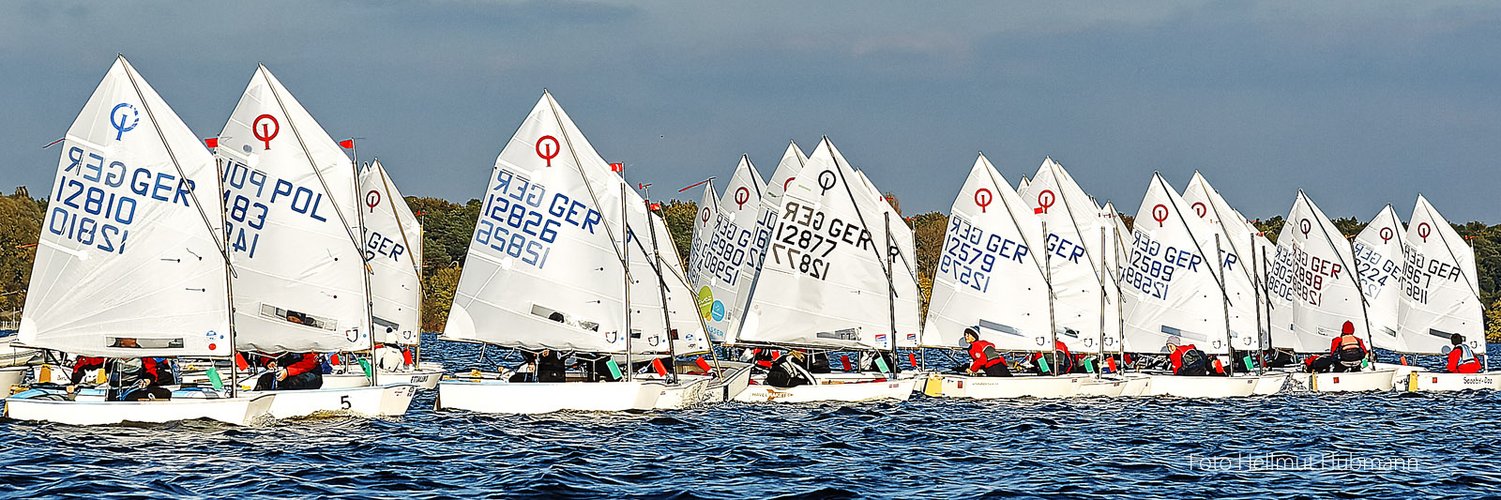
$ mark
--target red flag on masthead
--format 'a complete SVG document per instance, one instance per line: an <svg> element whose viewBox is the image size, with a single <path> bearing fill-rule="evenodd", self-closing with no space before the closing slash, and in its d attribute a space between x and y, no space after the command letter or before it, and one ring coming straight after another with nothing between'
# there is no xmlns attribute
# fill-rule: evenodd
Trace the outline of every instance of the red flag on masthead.
<svg viewBox="0 0 1501 500"><path fill-rule="evenodd" d="M218 137L211 137L209 138L205 138L204 141L205 145L209 148L218 148L218 141L219 141Z"/></svg>
<svg viewBox="0 0 1501 500"><path fill-rule="evenodd" d="M355 146L355 142L353 138L344 140L338 142L339 146L346 149L353 149Z"/></svg>
<svg viewBox="0 0 1501 500"><path fill-rule="evenodd" d="M623 163L610 163L611 170L614 172L623 172Z"/></svg>

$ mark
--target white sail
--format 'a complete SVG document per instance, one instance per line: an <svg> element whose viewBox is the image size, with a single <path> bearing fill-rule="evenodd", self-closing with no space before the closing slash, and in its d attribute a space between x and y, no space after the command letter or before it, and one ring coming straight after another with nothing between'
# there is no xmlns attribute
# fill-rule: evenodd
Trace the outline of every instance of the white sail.
<svg viewBox="0 0 1501 500"><path fill-rule="evenodd" d="M794 142L790 142L771 177L767 180L765 192L763 196L765 202L774 209L780 207L780 199L789 184L799 173L807 162L807 157Z"/></svg>
<svg viewBox="0 0 1501 500"><path fill-rule="evenodd" d="M1044 268L1036 251L1043 238L1040 220L982 154L974 164L952 207L942 251L933 282L932 295L922 336L922 346L942 348L961 347L964 328L976 327L982 337L1003 350L1045 350L1049 339L1048 292Z"/></svg>
<svg viewBox="0 0 1501 500"><path fill-rule="evenodd" d="M361 169L360 192L365 227L364 256L370 264L370 277L373 324L378 342L414 345L420 343L420 310L422 299L420 275L422 256L422 231L417 219L378 159Z"/></svg>
<svg viewBox="0 0 1501 500"><path fill-rule="evenodd" d="M1303 192L1300 190L1277 240L1275 255L1270 259L1267 277L1271 306L1271 339L1273 347L1293 350L1300 353L1327 352L1333 338L1339 336L1346 321L1353 323L1357 336L1370 341L1369 332L1356 271L1353 267L1353 253L1350 244L1333 224Z"/></svg>
<svg viewBox="0 0 1501 500"><path fill-rule="evenodd" d="M621 196L621 181L546 91L497 158L443 335L448 339L478 341L526 349L548 348L606 353L625 352Z"/></svg>
<svg viewBox="0 0 1501 500"><path fill-rule="evenodd" d="M872 222L881 212L861 197L861 180L827 139L823 140L800 173L793 179L781 201L781 215L736 338L728 339L733 343L762 343L837 348L891 349L887 279L884 270L880 235Z"/></svg>
<svg viewBox="0 0 1501 500"><path fill-rule="evenodd" d="M215 191L217 173L212 156L160 96L121 56L112 66L66 134L37 249L19 334L21 343L83 355L106 356L221 356L230 354L225 262L216 234L221 206ZM115 347L121 338L135 338L140 348Z"/></svg>
<svg viewBox="0 0 1501 500"><path fill-rule="evenodd" d="M1379 214L1370 221L1353 242L1353 254L1362 292L1365 296L1372 335L1372 346L1397 351L1405 351L1405 345L1398 334L1400 297L1403 288L1404 272L1403 243L1405 239L1405 231L1392 206L1387 204Z"/></svg>
<svg viewBox="0 0 1501 500"><path fill-rule="evenodd" d="M315 120L264 66L257 69L219 138L216 153L222 162L227 241L237 273L233 281L237 349L267 352L341 351L369 348L367 304L362 260L357 243L355 213L355 173L349 158Z"/></svg>
<svg viewBox="0 0 1501 500"><path fill-rule="evenodd" d="M1027 192L1031 182L1030 178L1025 176L1021 176L1018 182L1016 190L1019 192Z"/></svg>
<svg viewBox="0 0 1501 500"><path fill-rule="evenodd" d="M1135 219L1131 255L1122 270L1124 305L1124 347L1127 352L1164 353L1166 342L1175 337L1182 343L1191 343L1208 354L1228 353L1228 335L1219 272L1211 257L1214 253L1201 247L1202 235L1213 232L1207 223L1187 211L1187 205L1160 175L1154 175Z"/></svg>
<svg viewBox="0 0 1501 500"><path fill-rule="evenodd" d="M1426 199L1420 194L1409 223L1403 246L1406 276L1400 307L1400 334L1405 345L1404 352L1431 354L1446 354L1451 347L1449 337L1456 333L1462 335L1478 356L1486 353L1486 342L1483 324L1483 307L1479 299L1478 279L1473 250Z"/></svg>
<svg viewBox="0 0 1501 500"><path fill-rule="evenodd" d="M1233 348L1243 351L1255 350L1259 345L1258 297L1253 266L1254 239L1256 232L1239 212L1233 209L1207 181L1200 173L1196 172L1185 190L1182 198L1191 214L1206 223L1207 233L1197 235L1200 246L1209 256L1219 253L1218 262L1222 269L1223 284L1229 296L1229 321Z"/></svg>
<svg viewBox="0 0 1501 500"><path fill-rule="evenodd" d="M890 247L887 251L892 268L893 304L897 336L896 348L914 348L919 345L920 327L920 296L915 263L915 239L911 228L881 192L862 171L856 170L872 202L880 211L880 218L872 222L876 226L871 230L884 239L887 233L886 220L890 220Z"/></svg>
<svg viewBox="0 0 1501 500"><path fill-rule="evenodd" d="M720 208L718 202L718 195L715 191L713 179L704 181L702 196L697 206L698 211L693 222L692 239L690 243L690 254L686 271L689 284L695 287L704 286L701 282L706 274L705 261L710 252L708 247L718 220Z"/></svg>
<svg viewBox="0 0 1501 500"><path fill-rule="evenodd" d="M693 297L682 277L682 271L671 262L667 262L668 257L676 258L675 250L671 249L665 226L657 215L649 212L647 203L637 192L628 190L626 194L630 227L626 233L630 242L628 255L631 267L631 283L630 302L632 306L631 328L633 335L631 350L636 353L667 354L670 346L682 354L690 338L701 350L704 346L702 329L697 319ZM669 337L675 328L684 343L669 343ZM664 291L666 298L667 315L664 319ZM657 265L668 264L662 267L659 281ZM621 180L617 180L615 185L618 192Z"/></svg>
<svg viewBox="0 0 1501 500"><path fill-rule="evenodd" d="M770 236L768 231L762 231L760 223L764 183L747 157L742 156L726 186L722 199L718 201L718 215L710 224L711 230L707 243L699 254L696 295L704 319L712 338L722 341L738 324L757 269Z"/></svg>
<svg viewBox="0 0 1501 500"><path fill-rule="evenodd" d="M1056 338L1073 350L1084 352L1094 352L1100 350L1102 276L1098 275L1103 254L1100 245L1101 232L1100 209L1059 164L1047 157L1039 168L1022 196L1044 223L1047 232L1046 247L1038 254L1051 269L1050 280L1055 295L1054 310L1054 327L1057 332Z"/></svg>

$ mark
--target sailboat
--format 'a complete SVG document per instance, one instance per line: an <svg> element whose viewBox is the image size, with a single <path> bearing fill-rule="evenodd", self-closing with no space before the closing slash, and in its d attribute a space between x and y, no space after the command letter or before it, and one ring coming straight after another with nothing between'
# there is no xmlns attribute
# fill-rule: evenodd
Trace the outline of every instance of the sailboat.
<svg viewBox="0 0 1501 500"><path fill-rule="evenodd" d="M893 223L885 219L877 200L871 198L855 171L826 137L787 187L780 200L782 209L762 266L757 275L739 330L726 343L730 345L755 345L813 349L892 350L896 328L896 301L892 279L890 234ZM738 401L752 402L858 401L887 398L907 400L917 379L852 381L816 380L811 384L782 389L755 383L734 397Z"/></svg>
<svg viewBox="0 0 1501 500"><path fill-rule="evenodd" d="M1459 334L1482 367L1482 372L1474 374L1419 371L1407 373L1406 389L1410 391L1448 391L1472 389L1501 389L1501 377L1488 372L1487 341L1483 324L1483 306L1480 300L1474 251L1425 197L1419 195L1402 244L1402 252L1405 265L1399 305L1399 330L1402 346L1394 350L1405 353L1447 355L1455 348L1450 341L1451 335Z"/></svg>
<svg viewBox="0 0 1501 500"><path fill-rule="evenodd" d="M1271 325L1270 337L1273 347L1303 354L1328 354L1331 341L1338 336L1345 322L1352 322L1357 336L1365 340L1367 346L1373 345L1365 301L1354 265L1353 248L1321 210L1300 189L1277 241L1275 257L1268 263L1268 285ZM1370 369L1355 372L1310 374L1296 372L1290 379L1311 391L1332 392L1390 390L1395 371L1391 369Z"/></svg>
<svg viewBox="0 0 1501 500"><path fill-rule="evenodd" d="M953 203L922 337L923 347L945 349L966 348L963 335L966 328L972 328L1001 351L1026 351L1047 350L1054 340L1052 298L1045 255L1039 255L1045 246L1042 222L983 155L978 157ZM1073 396L1087 377L1082 375L993 377L933 374L925 391L928 395L982 399L1027 397L1054 398Z"/></svg>
<svg viewBox="0 0 1501 500"><path fill-rule="evenodd" d="M19 335L21 344L81 355L128 358L163 357L199 357L229 360L236 340L230 317L228 258L218 236L222 202L208 187L217 185L214 158L149 84L120 55L63 138L57 176L39 242ZM232 387L226 391L185 387L174 390L169 400L107 401L103 389L84 389L75 398L58 389L33 388L6 398L5 416L14 419L88 425L209 419L244 426L267 416L276 396L235 394Z"/></svg>
<svg viewBox="0 0 1501 500"><path fill-rule="evenodd" d="M1019 194L1041 221L1046 232L1046 243L1038 254L1045 264L1054 295L1052 303L1056 341L1064 344L1071 353L1097 355L1101 362L1111 352L1120 350L1119 314L1120 310L1119 287L1106 259L1115 226L1094 201L1078 184L1061 164L1047 157ZM1084 395L1114 395L1126 393L1128 382L1121 377L1095 377L1080 388ZM1090 369L1098 375L1105 367L1090 365ZM1052 352L1052 343L1036 349ZM1143 389L1139 381L1128 385L1134 389Z"/></svg>
<svg viewBox="0 0 1501 500"><path fill-rule="evenodd" d="M610 411L654 409L665 394L710 384L709 378L636 377L628 365L645 355L676 354L676 340L699 344L682 351L708 348L702 328L695 328L674 339L666 325L679 320L665 318L660 304L687 304L679 318L697 319L686 283L664 300L661 281L669 281L662 265L669 244L655 257L642 256L642 244L649 248L654 234L665 233L665 225L651 221L644 201L617 176L546 90L497 158L443 335L446 340L474 342L532 351L550 350L607 355L612 371L621 371L625 381L588 384L573 376L566 382L512 383L497 376L463 377L439 382L438 408L494 413L543 413L563 410ZM657 296L655 307L648 301L640 295ZM627 361L625 371L618 368L617 357ZM724 385L728 376L713 381Z"/></svg>
<svg viewBox="0 0 1501 500"><path fill-rule="evenodd" d="M376 341L388 345L400 345L401 349L378 349L374 363L381 383L409 383L424 389L434 389L445 369L441 363L421 361L421 326L423 233L420 224L380 161L376 160L362 168L359 180L360 201L365 229L364 250L370 269L372 316Z"/></svg>
<svg viewBox="0 0 1501 500"><path fill-rule="evenodd" d="M373 351L370 290L360 234L364 232L356 202L357 179L353 162L307 111L263 65L258 67L219 137L215 151L221 164L226 215L225 233L236 275L232 284L238 350L250 352L285 353ZM311 389L246 391L278 394L271 414L278 418L302 417L321 412L343 412L369 416L404 415L417 388L409 384L378 386L373 367L362 387L326 387ZM241 365L247 376L241 388L255 389L260 375Z"/></svg>
<svg viewBox="0 0 1501 500"><path fill-rule="evenodd" d="M1129 353L1168 354L1167 344L1192 345L1210 356L1232 354L1234 348L1245 343L1231 325L1232 298L1224 284L1232 269L1225 264L1231 259L1216 230L1206 221L1189 212L1191 208L1159 174L1154 174L1135 219L1132 249L1128 263L1121 273L1124 296L1124 349ZM1184 376L1169 374L1152 374L1149 395L1210 398L1248 396L1253 394L1262 377L1253 376ZM1234 372L1233 361L1224 368ZM1266 377L1284 377L1281 373Z"/></svg>
<svg viewBox="0 0 1501 500"><path fill-rule="evenodd" d="M1182 199L1192 214L1207 223L1214 241L1201 237L1201 244L1207 250L1217 243L1223 284L1228 300L1229 327L1231 331L1232 346L1240 359L1229 360L1237 371L1242 367L1247 371L1255 370L1264 374L1264 368L1258 368L1254 360L1265 347L1261 342L1266 298L1258 291L1257 238L1259 231L1239 212L1234 209L1209 183L1201 173L1197 171L1183 193ZM1284 374L1274 373L1272 377L1265 377L1254 392L1257 395L1271 395L1281 391L1286 381Z"/></svg>

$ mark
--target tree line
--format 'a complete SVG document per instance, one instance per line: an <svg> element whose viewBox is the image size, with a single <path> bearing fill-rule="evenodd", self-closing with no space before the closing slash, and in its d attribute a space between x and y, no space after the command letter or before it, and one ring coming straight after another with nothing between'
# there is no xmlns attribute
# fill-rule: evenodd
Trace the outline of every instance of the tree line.
<svg viewBox="0 0 1501 500"><path fill-rule="evenodd" d="M442 331L482 204L476 198L460 204L439 198L407 196L405 200L423 224L423 331ZM21 188L14 194L0 197L0 317L16 321L24 304L27 285L46 207L46 201L32 198ZM1501 253L1501 224L1491 226L1475 221L1453 226L1474 248L1482 303L1487 305L1484 316L1487 335L1491 341L1501 341ZM925 313L948 222L948 215L938 212L925 212L903 217L914 230L919 287L923 295L920 307ZM674 200L661 203L661 211L680 256L685 260L689 257L694 220L698 212L697 202ZM1334 224L1347 238L1352 238L1364 228L1367 222L1351 217L1332 220ZM1254 225L1274 242L1285 221L1278 216L1269 219L1252 221ZM900 214L900 204L896 196L888 193L887 198ZM1132 216L1120 214L1129 228L1133 221Z"/></svg>

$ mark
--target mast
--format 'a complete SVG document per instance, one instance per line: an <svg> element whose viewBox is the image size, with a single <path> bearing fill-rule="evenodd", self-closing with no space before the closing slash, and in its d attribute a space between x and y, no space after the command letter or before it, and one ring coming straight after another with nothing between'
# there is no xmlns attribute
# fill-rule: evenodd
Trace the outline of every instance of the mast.
<svg viewBox="0 0 1501 500"><path fill-rule="evenodd" d="M675 343L669 310L665 279L662 270L662 260L655 229L655 225L652 220L653 216L648 209L647 215L649 232L654 256L652 266L657 277L659 294L661 299L664 326L667 330L667 343L669 351L669 362L670 366L669 381L675 382L677 378L677 369Z"/></svg>
<svg viewBox="0 0 1501 500"><path fill-rule="evenodd" d="M1049 333L1050 343L1046 347L1049 354L1053 361L1050 371L1056 375L1057 370L1056 343L1057 331L1055 313L1055 304L1056 296L1051 280L1051 259L1052 251L1047 249L1046 238L1048 234L1047 223L1045 220L1041 222L1044 239L1043 248L1045 252L1044 260L1045 276L1045 280L1048 284L1049 296Z"/></svg>
<svg viewBox="0 0 1501 500"><path fill-rule="evenodd" d="M1100 329L1098 339L1098 351L1103 363L1103 358L1105 354L1104 337L1104 332L1106 325L1105 311L1107 306L1107 296L1104 279L1106 271L1105 266L1105 252L1114 250L1106 246L1106 229L1103 224L1100 230L1100 241L1101 257L1098 275L1101 288L1100 295ZM1099 379L1101 370L1097 367L1094 371L1095 378Z"/></svg>
<svg viewBox="0 0 1501 500"><path fill-rule="evenodd" d="M1233 336L1231 332L1228 289L1221 285L1222 299L1221 303L1223 312L1225 331L1225 336L1227 344L1227 357L1230 358L1228 374L1233 376L1235 361L1234 357L1235 353L1233 342ZM1216 232L1215 239L1216 256L1217 260L1215 264L1219 269L1222 280L1226 278L1226 270L1224 266L1225 256L1221 246L1221 240L1219 232Z"/></svg>
<svg viewBox="0 0 1501 500"><path fill-rule="evenodd" d="M893 246L893 240L891 235L890 218L891 212L883 211L885 237L884 238L885 254L883 260L888 286L888 305L892 361L888 367L894 378L897 372L898 354L895 304L894 271L894 261L891 251ZM887 203L884 199L881 203Z"/></svg>
<svg viewBox="0 0 1501 500"><path fill-rule="evenodd" d="M622 236L622 257L624 284L624 320L623 327L625 338L625 357L626 361L625 380L629 381L633 379L632 358L631 304L630 299L631 271L629 263L629 241L631 234L628 222L628 202L626 194L627 188L622 165L620 190L621 200Z"/></svg>
<svg viewBox="0 0 1501 500"><path fill-rule="evenodd" d="M369 376L372 386L378 385L377 381L379 366L376 356L376 336L374 331L373 312L373 295L371 281L372 267L363 246L360 251L366 308L365 319L369 338L370 360L370 371ZM353 200L360 200L360 191L358 155L355 140L350 138L351 149L353 159L351 163L353 178ZM357 219L360 241L364 245L368 240L367 229L364 217L364 211L356 208Z"/></svg>
<svg viewBox="0 0 1501 500"><path fill-rule="evenodd" d="M230 387L229 394L231 398L235 397L238 383L235 373L235 328L233 295L232 290L234 271L229 253L224 241L220 237L221 233L214 229L210 219L199 201L195 190L189 189L188 193L205 226L213 238L224 264L228 321L229 330L227 334L229 352L227 356L230 366ZM117 59L124 63L124 72L129 79L133 90L150 120L157 135L172 162L179 179L188 179L174 152L168 143L149 103L145 98L135 77L133 67L124 59L123 55L117 54ZM222 160L215 158L218 193L223 193L223 169ZM220 202L220 227L226 227L226 207Z"/></svg>
<svg viewBox="0 0 1501 500"><path fill-rule="evenodd" d="M1258 361L1257 366L1257 374L1264 374L1266 362L1264 357L1266 336L1262 332L1270 333L1269 317L1264 325L1262 314L1263 310L1262 305L1267 298L1263 296L1262 291L1264 280L1261 268L1264 251L1260 251L1257 247L1254 232L1250 232L1247 237L1251 240L1250 244L1254 282L1253 287L1257 324L1257 351L1255 357ZM1262 330L1265 325L1266 329Z"/></svg>

